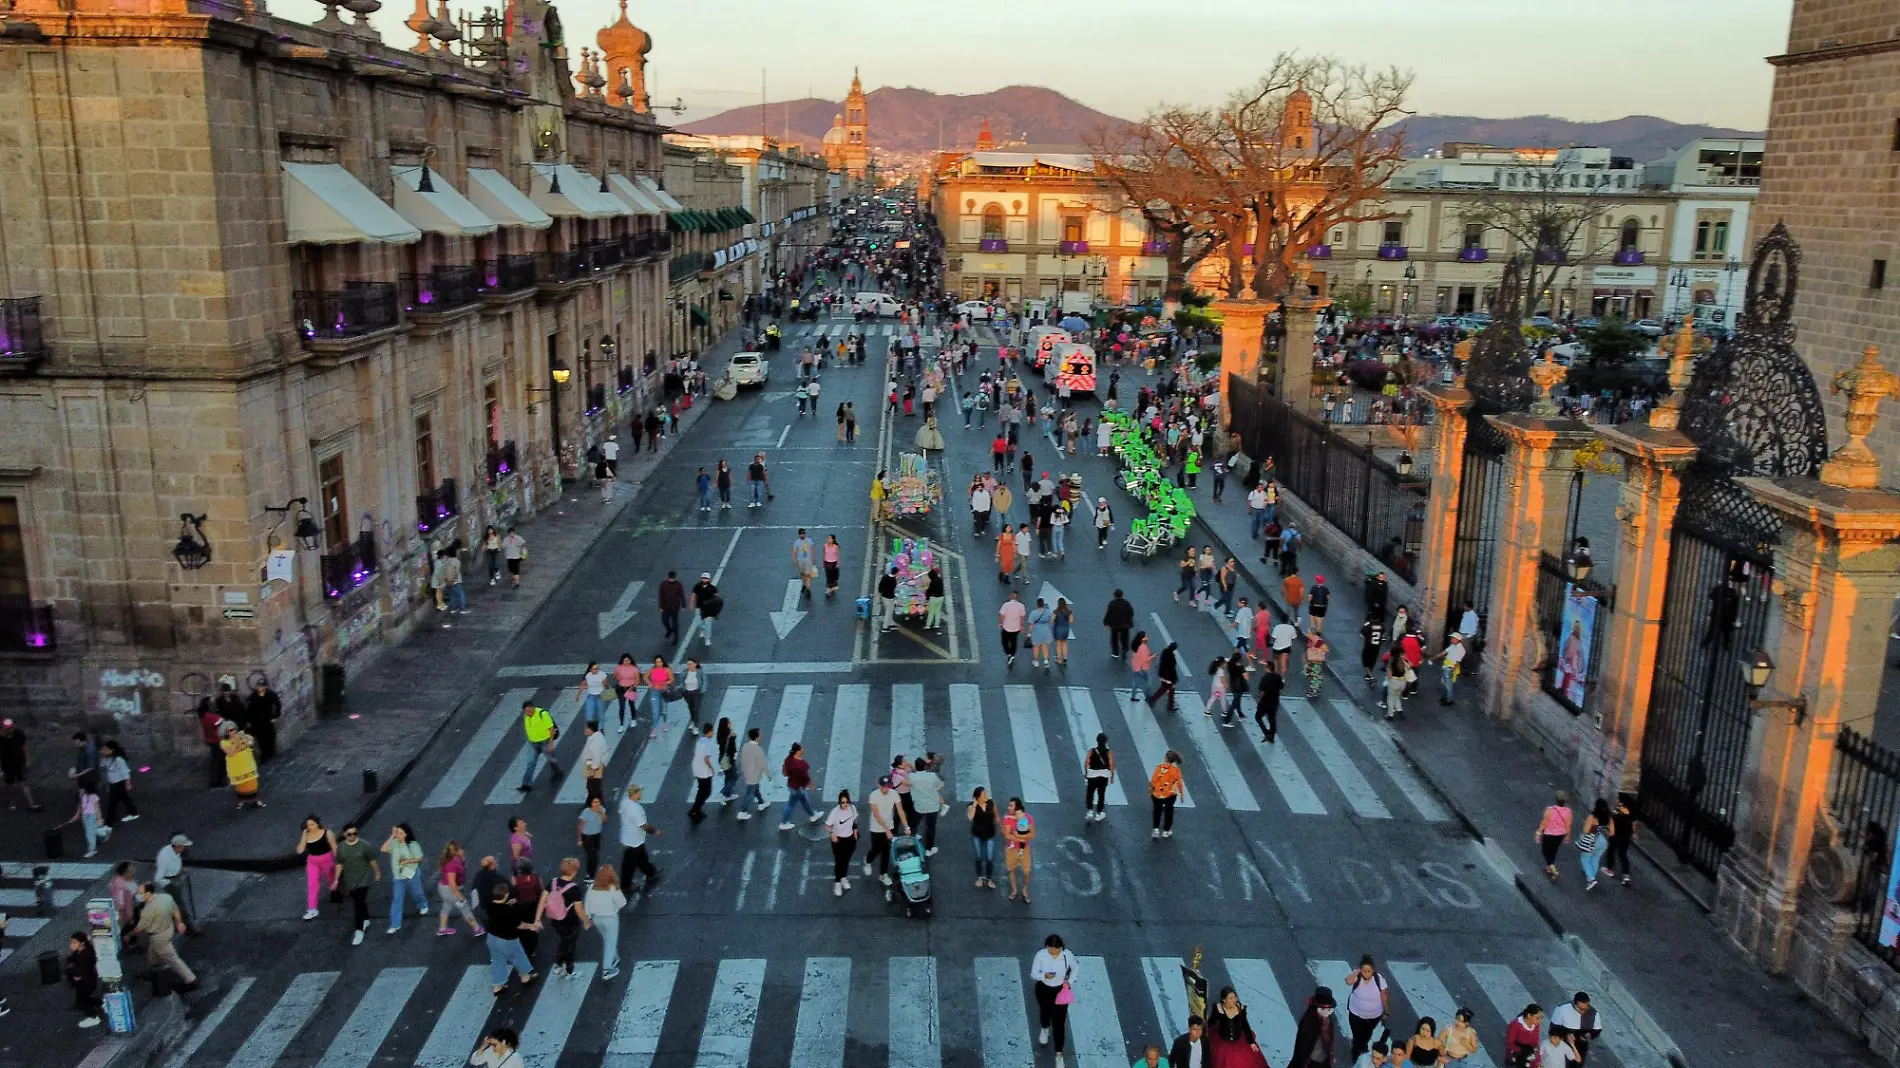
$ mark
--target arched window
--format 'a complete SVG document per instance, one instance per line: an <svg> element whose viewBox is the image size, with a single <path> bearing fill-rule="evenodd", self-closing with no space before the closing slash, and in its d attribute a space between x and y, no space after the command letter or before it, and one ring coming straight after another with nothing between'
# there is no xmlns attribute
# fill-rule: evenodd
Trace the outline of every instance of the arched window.
<svg viewBox="0 0 1900 1068"><path fill-rule="evenodd" d="M1627 252L1637 250L1640 230L1640 223L1638 219L1632 217L1624 220L1621 227L1619 242L1619 250Z"/></svg>
<svg viewBox="0 0 1900 1068"><path fill-rule="evenodd" d="M1001 239L1004 235L1004 212L1001 206L993 203L985 208L982 215L982 237L986 239Z"/></svg>

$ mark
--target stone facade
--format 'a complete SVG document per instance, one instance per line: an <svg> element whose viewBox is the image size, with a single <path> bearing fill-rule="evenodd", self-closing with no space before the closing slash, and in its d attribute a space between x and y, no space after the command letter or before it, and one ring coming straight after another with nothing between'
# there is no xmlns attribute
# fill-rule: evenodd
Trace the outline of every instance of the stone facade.
<svg viewBox="0 0 1900 1068"><path fill-rule="evenodd" d="M585 63L577 90L552 8L539 0L511 4L489 40L497 50L478 63L423 44L408 52L385 46L365 27L295 25L247 7L186 0L24 0L12 6L0 50L0 144L0 282L13 308L36 299L43 344L0 360L0 504L13 501L20 519L25 598L52 617L54 642L22 650L17 635L0 636L0 699L44 736L79 722L115 733L147 753L196 743L192 695L261 672L286 699L289 732L316 707L323 665L359 666L427 615L430 550L477 544L485 525L509 526L557 497L558 484L625 411L650 399L666 282L665 220L656 212L558 218L544 229L505 225L478 236L426 232L411 242L295 243L283 163L334 164L385 205L419 164L466 196L472 168L496 170L524 193L557 161L590 175L661 176L660 130L638 96L609 101ZM185 515L200 516L211 562L192 571L173 558ZM266 577L271 549L289 550L288 580ZM303 515L319 528L313 549L293 537ZM623 70L642 61L618 48Z"/></svg>
<svg viewBox="0 0 1900 1068"><path fill-rule="evenodd" d="M1900 51L1893 5L1875 0L1795 0L1786 53L1769 59L1776 69L1759 209L1767 220L1784 222L1803 249L1796 345L1824 388L1836 372L1850 368L1869 343L1890 356L1900 350L1900 194L1891 177L1900 149ZM1900 451L1900 426L1890 419L1879 426L1868 444L1884 461L1891 481ZM1841 440L1843 403L1825 390L1832 442Z"/></svg>

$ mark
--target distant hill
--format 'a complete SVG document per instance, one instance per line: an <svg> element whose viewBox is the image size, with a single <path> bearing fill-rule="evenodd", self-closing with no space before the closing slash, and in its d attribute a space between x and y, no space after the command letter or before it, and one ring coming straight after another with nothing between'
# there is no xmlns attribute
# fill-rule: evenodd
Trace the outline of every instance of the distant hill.
<svg viewBox="0 0 1900 1068"><path fill-rule="evenodd" d="M874 148L897 154L929 153L939 148L939 135L944 148L966 148L974 144L983 122L987 120L999 145L1014 141L1038 145L1081 145L1098 131L1123 124L1125 120L1091 109L1053 90L1031 86L1010 86L986 94L946 95L915 88L880 87L867 93L867 108ZM765 129L774 136L784 136L814 150L843 106L842 102L808 98L767 104L764 110ZM758 133L762 122L760 106L740 107L677 127L683 132L705 134Z"/></svg>
<svg viewBox="0 0 1900 1068"><path fill-rule="evenodd" d="M1394 125L1405 137L1408 155L1420 155L1447 142L1462 141L1486 143L1502 147L1562 147L1570 145L1601 146L1641 163L1653 160L1700 137L1762 138L1763 132L1678 123L1654 116L1632 115L1608 121L1585 123L1544 115L1500 119L1462 116L1416 115Z"/></svg>

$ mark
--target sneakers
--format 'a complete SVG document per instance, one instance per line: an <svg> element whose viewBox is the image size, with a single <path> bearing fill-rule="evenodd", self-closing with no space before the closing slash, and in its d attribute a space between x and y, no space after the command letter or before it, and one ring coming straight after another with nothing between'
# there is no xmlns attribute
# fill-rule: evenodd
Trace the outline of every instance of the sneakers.
<svg viewBox="0 0 1900 1068"><path fill-rule="evenodd" d="M390 935L394 935L399 933L400 929L399 927L392 926L387 929L386 933Z"/></svg>
<svg viewBox="0 0 1900 1068"><path fill-rule="evenodd" d="M1171 829L1169 830L1165 830L1161 832L1161 837L1165 839L1171 839L1172 835Z"/></svg>
<svg viewBox="0 0 1900 1068"><path fill-rule="evenodd" d="M135 813L133 814L129 814L121 818L121 822L132 822L139 819L139 815Z"/></svg>
<svg viewBox="0 0 1900 1068"><path fill-rule="evenodd" d="M863 864L863 874L868 877L873 873L873 864L866 862L868 863Z"/></svg>
<svg viewBox="0 0 1900 1068"><path fill-rule="evenodd" d="M426 904L424 904L419 906L419 915L425 916L429 914L429 909Z"/></svg>
<svg viewBox="0 0 1900 1068"><path fill-rule="evenodd" d="M768 802L761 800L755 804L754 809L756 811L765 811L769 806Z"/></svg>
<svg viewBox="0 0 1900 1068"><path fill-rule="evenodd" d="M847 877L839 881L847 891L850 887L850 881L848 877Z"/></svg>
<svg viewBox="0 0 1900 1068"><path fill-rule="evenodd" d="M892 884L892 880L888 873L886 873L879 876L881 884L888 886Z"/></svg>
<svg viewBox="0 0 1900 1068"><path fill-rule="evenodd" d="M938 848L934 846L926 850L926 856L933 856L937 854Z"/></svg>
<svg viewBox="0 0 1900 1068"><path fill-rule="evenodd" d="M1151 839L1158 840L1161 838L1161 832L1158 828L1151 831Z"/></svg>
<svg viewBox="0 0 1900 1068"><path fill-rule="evenodd" d="M90 1016L81 1020L78 1025L82 1029L89 1029L102 1025L103 1019L97 1016Z"/></svg>
<svg viewBox="0 0 1900 1068"><path fill-rule="evenodd" d="M779 831L788 831L793 829L793 824L789 822L783 822L777 826Z"/></svg>
<svg viewBox="0 0 1900 1068"><path fill-rule="evenodd" d="M844 890L844 884L842 880L834 881L833 892L835 897L841 897Z"/></svg>
<svg viewBox="0 0 1900 1068"><path fill-rule="evenodd" d="M352 946L360 946L364 940L365 932L365 928L359 928L353 932L351 942ZM391 929L392 933L396 929Z"/></svg>
<svg viewBox="0 0 1900 1068"><path fill-rule="evenodd" d="M483 938L487 933L485 928L477 924L471 931L472 936L476 938Z"/></svg>
<svg viewBox="0 0 1900 1068"><path fill-rule="evenodd" d="M436 933L438 937L454 935L457 930L453 927L443 926L445 927L439 927Z"/></svg>
<svg viewBox="0 0 1900 1068"><path fill-rule="evenodd" d="M816 824L822 821L822 817L820 815L813 813L808 820L808 824Z"/></svg>
<svg viewBox="0 0 1900 1068"><path fill-rule="evenodd" d="M1038 1040L1038 1045L1048 1045L1050 1038L1050 1031L1047 1027L1039 1029Z"/></svg>
<svg viewBox="0 0 1900 1068"><path fill-rule="evenodd" d="M744 811L742 811L736 814L736 819L740 821L749 821L752 817L752 813Z"/></svg>
<svg viewBox="0 0 1900 1068"><path fill-rule="evenodd" d="M1593 891L1598 886L1598 880L1592 879L1587 882L1584 888L1585 892Z"/></svg>
<svg viewBox="0 0 1900 1068"><path fill-rule="evenodd" d="M317 909L312 908L307 910L303 913L302 920L307 921L315 919L319 914Z"/></svg>

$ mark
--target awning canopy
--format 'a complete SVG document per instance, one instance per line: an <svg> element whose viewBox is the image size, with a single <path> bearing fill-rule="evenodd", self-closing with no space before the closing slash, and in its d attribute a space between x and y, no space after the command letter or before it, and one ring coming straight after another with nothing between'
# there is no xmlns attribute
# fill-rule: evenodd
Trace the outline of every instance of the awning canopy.
<svg viewBox="0 0 1900 1068"><path fill-rule="evenodd" d="M498 171L485 168L469 168L469 198L472 204L486 216L501 226L515 226L536 229L547 229L553 220Z"/></svg>
<svg viewBox="0 0 1900 1068"><path fill-rule="evenodd" d="M536 164L533 168L533 179L530 195L535 204L554 217L572 217L599 219L630 215L632 211L611 195L598 193L600 177L586 174L569 164ZM554 176L558 174L559 191L554 190Z"/></svg>
<svg viewBox="0 0 1900 1068"><path fill-rule="evenodd" d="M284 174L283 193L289 244L327 244L369 242L404 244L419 241L422 232L381 200L341 165L285 162L281 164Z"/></svg>
<svg viewBox="0 0 1900 1068"><path fill-rule="evenodd" d="M405 219L423 231L450 237L471 237L489 234L497 230L497 224L459 192L438 172L419 166L392 167L395 180L395 210ZM431 190L424 193L421 187L426 172Z"/></svg>
<svg viewBox="0 0 1900 1068"><path fill-rule="evenodd" d="M684 205L662 188L658 184L654 179L648 176L642 175L636 178L637 184L657 202L667 213L685 211Z"/></svg>
<svg viewBox="0 0 1900 1068"><path fill-rule="evenodd" d="M666 215L666 210L632 180L617 173L609 173L608 180L611 192L639 216L659 217Z"/></svg>
<svg viewBox="0 0 1900 1068"><path fill-rule="evenodd" d="M735 214L742 225L756 223L757 219L748 209L742 206L738 206L730 209Z"/></svg>
<svg viewBox="0 0 1900 1068"><path fill-rule="evenodd" d="M733 208L723 207L716 210L713 215L714 227L717 231L726 231L741 225Z"/></svg>
<svg viewBox="0 0 1900 1068"><path fill-rule="evenodd" d="M693 325L703 327L709 325L709 318L706 312L696 304L689 307L690 319Z"/></svg>

